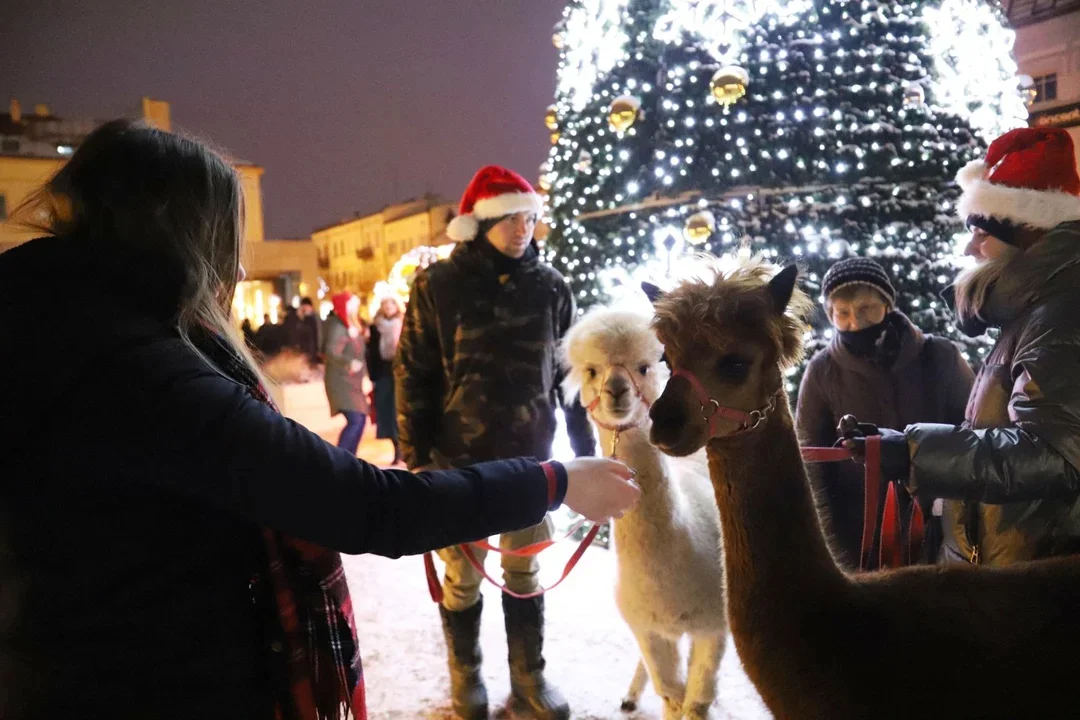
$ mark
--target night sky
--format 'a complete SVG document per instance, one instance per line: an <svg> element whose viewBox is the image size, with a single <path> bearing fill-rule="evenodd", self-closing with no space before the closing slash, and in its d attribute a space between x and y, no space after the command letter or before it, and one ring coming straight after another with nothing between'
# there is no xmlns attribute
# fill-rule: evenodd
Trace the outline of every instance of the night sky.
<svg viewBox="0 0 1080 720"><path fill-rule="evenodd" d="M25 113L44 102L60 117L105 119L134 112L144 95L171 102L173 128L197 134L230 153L265 167L263 182L267 237L272 238L308 237L314 228L432 190L456 201L474 171L487 162L507 165L535 181L550 144L542 116L553 95L557 57L550 35L564 4L562 0L205 0L0 0L0 100L18 97Z"/></svg>

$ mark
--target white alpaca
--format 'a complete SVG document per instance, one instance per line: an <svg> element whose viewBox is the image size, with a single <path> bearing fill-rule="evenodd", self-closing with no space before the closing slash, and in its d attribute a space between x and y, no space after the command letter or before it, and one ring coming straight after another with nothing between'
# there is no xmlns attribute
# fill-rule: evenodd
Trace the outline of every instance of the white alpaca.
<svg viewBox="0 0 1080 720"><path fill-rule="evenodd" d="M650 328L651 315L627 310L600 308L589 313L571 329L562 346L568 371L567 394L578 392L598 429L604 454L613 454L634 469L643 492L636 508L614 523L614 543L618 566L616 604L639 644L648 675L664 703L664 720L706 718L717 693L718 671L725 647L727 632L724 604L719 520L703 452L679 462L662 454L649 443L649 407L660 395L670 374L662 360L663 348ZM622 708L633 710L644 685L645 675L640 664ZM685 681L677 642L687 633L692 641Z"/></svg>

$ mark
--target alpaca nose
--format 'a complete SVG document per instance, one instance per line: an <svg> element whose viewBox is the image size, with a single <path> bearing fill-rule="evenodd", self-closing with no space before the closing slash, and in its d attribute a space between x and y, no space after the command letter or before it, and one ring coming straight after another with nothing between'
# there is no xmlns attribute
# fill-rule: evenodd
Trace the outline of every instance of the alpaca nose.
<svg viewBox="0 0 1080 720"><path fill-rule="evenodd" d="M652 434L654 442L658 444L669 444L676 441L680 433L686 425L688 420L685 409L681 403L661 397L652 407L650 411L650 417L652 421Z"/></svg>
<svg viewBox="0 0 1080 720"><path fill-rule="evenodd" d="M617 384L609 387L604 390L615 399L613 400L620 401L629 393L629 388L621 384Z"/></svg>

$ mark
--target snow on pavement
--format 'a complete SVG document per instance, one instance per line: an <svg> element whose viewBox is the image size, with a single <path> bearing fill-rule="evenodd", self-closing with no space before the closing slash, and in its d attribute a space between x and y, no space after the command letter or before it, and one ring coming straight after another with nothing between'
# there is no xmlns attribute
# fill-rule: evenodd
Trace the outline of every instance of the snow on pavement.
<svg viewBox="0 0 1080 720"><path fill-rule="evenodd" d="M394 561L372 556L345 557L363 657L371 720L451 720L445 650L438 610L428 594L421 557L409 557ZM650 720L662 718L661 703L651 687L646 688L639 711L628 714L619 709L639 658L636 642L615 608L613 592L616 565L612 551L592 546L567 580L547 596L545 656L548 662L547 677L568 696L576 720ZM483 672L495 718L510 694L500 591L485 581L481 639L484 656ZM739 665L733 642L730 638L721 671L720 696L711 714L714 719L735 718L753 720L771 717ZM542 583L549 584L556 579L576 544L570 540L543 553ZM493 577L500 577L497 556L491 555L486 566Z"/></svg>

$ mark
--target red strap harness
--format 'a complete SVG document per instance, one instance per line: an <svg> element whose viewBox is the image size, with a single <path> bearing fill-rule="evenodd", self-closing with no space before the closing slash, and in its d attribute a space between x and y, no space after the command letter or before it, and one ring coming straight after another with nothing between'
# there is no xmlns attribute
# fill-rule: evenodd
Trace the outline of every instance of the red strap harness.
<svg viewBox="0 0 1080 720"><path fill-rule="evenodd" d="M899 567L914 562L920 551L925 532L923 513L918 502L913 502L906 539L902 534L898 497L895 483L889 482L887 490L881 524L878 567ZM753 431L762 425L775 409L780 390L773 394L765 406L748 412L724 406L710 396L703 384L690 370L676 370L671 376L686 379L696 395L701 407L701 417L708 427L709 439L716 437L716 420L726 418L740 423L740 427L732 435ZM863 529L860 552L860 569L871 568L873 542L877 528L877 513L881 498L882 484L880 465L881 436L867 436L865 452ZM834 447L802 447L801 452L804 462L837 462L854 459L852 451Z"/></svg>

